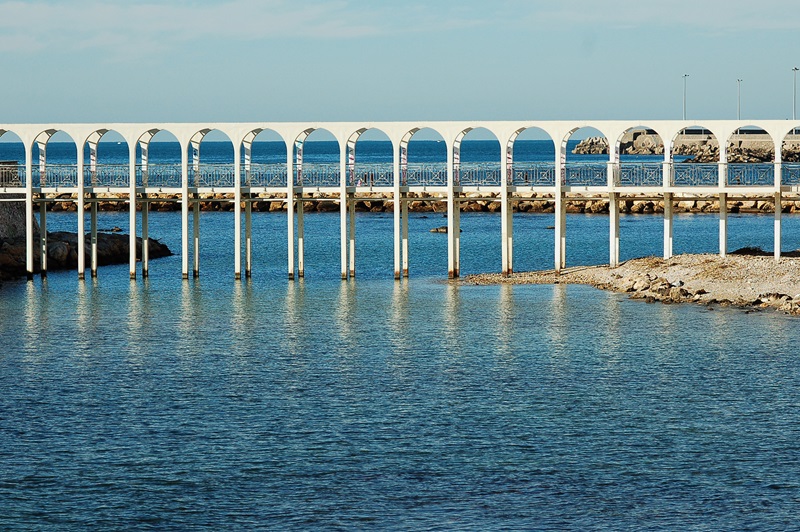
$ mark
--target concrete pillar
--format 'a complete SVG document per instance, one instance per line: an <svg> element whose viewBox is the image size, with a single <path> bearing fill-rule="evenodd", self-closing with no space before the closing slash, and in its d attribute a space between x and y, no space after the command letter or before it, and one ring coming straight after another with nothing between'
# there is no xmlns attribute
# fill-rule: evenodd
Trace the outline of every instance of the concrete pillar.
<svg viewBox="0 0 800 532"><path fill-rule="evenodd" d="M782 202L781 191L774 192L774 257L776 261L779 261L781 257L782 233L781 221L782 215Z"/></svg>
<svg viewBox="0 0 800 532"><path fill-rule="evenodd" d="M501 195L500 199L501 203L501 275L506 276L512 273L510 248L513 244L513 237L511 236L510 219L511 204L509 197L509 189L507 179L507 171L508 161L500 164L501 170L500 180L501 190Z"/></svg>
<svg viewBox="0 0 800 532"><path fill-rule="evenodd" d="M26 272L28 281L32 281L34 276L34 209L32 167L32 143L25 143L25 222L26 244ZM40 157L42 156L40 151Z"/></svg>
<svg viewBox="0 0 800 532"><path fill-rule="evenodd" d="M136 277L136 196L136 143L130 143L129 146L129 278L133 281Z"/></svg>
<svg viewBox="0 0 800 532"><path fill-rule="evenodd" d="M341 279L344 280L348 278L348 248L349 234L347 220L348 209L347 192L347 156L345 143L339 142L340 148L340 159L339 163L340 175L340 181L339 200L340 206L340 249L341 271Z"/></svg>
<svg viewBox="0 0 800 532"><path fill-rule="evenodd" d="M98 203L96 194L92 193L90 196L90 239L91 245L90 274L92 278L96 278L98 269L98 228L97 224L98 212Z"/></svg>
<svg viewBox="0 0 800 532"><path fill-rule="evenodd" d="M77 233L78 257L77 272L79 280L85 279L85 219L84 212L85 204L84 181L83 173L84 173L83 145L77 146L77 182L78 186L77 205Z"/></svg>
<svg viewBox="0 0 800 532"><path fill-rule="evenodd" d="M245 277L249 279L252 274L252 194L248 194L245 205Z"/></svg>
<svg viewBox="0 0 800 532"><path fill-rule="evenodd" d="M142 276L145 280L149 275L149 203L147 193L142 193L142 207L141 211L142 215L142 251L141 255L142 269Z"/></svg>
<svg viewBox="0 0 800 532"><path fill-rule="evenodd" d="M302 200L303 195L301 187L300 200L296 202L297 208L297 251L298 273L298 278L304 278L304 203Z"/></svg>
<svg viewBox="0 0 800 532"><path fill-rule="evenodd" d="M401 197L401 213L402 235L402 273L405 278L409 278L409 227L408 204L407 194L403 193Z"/></svg>
<svg viewBox="0 0 800 532"><path fill-rule="evenodd" d="M48 266L47 261L47 222L46 201L41 201L40 206L40 269L42 278L46 278ZM44 200L46 200L45 196Z"/></svg>
<svg viewBox="0 0 800 532"><path fill-rule="evenodd" d="M555 186L554 199L555 203L554 218L554 268L556 272L560 272L565 266L566 249L566 204L563 190L564 172L564 163L563 154L556 153L554 164L555 176Z"/></svg>
<svg viewBox="0 0 800 532"><path fill-rule="evenodd" d="M619 266L619 248L620 242L619 223L620 219L619 206L619 194L612 191L609 195L609 263L610 267L615 268Z"/></svg>
<svg viewBox="0 0 800 532"><path fill-rule="evenodd" d="M664 224L663 247L663 255L664 259L668 259L672 257L673 251L673 193L664 193Z"/></svg>
<svg viewBox="0 0 800 532"><path fill-rule="evenodd" d="M287 181L286 204L287 210L287 232L288 278L289 280L293 280L295 276L295 234L294 225L295 201L294 194L294 173L293 162L292 143L287 143Z"/></svg>
<svg viewBox="0 0 800 532"><path fill-rule="evenodd" d="M353 195L348 195L347 198L349 206L349 271L351 278L355 277L356 266L355 257L355 235L356 229L355 206L355 201Z"/></svg>
<svg viewBox="0 0 800 532"><path fill-rule="evenodd" d="M722 257L726 257L727 253L727 193L719 193L719 255Z"/></svg>
<svg viewBox="0 0 800 532"><path fill-rule="evenodd" d="M241 167L241 145L238 141L233 144L234 152L234 280L241 280L242 230L241 224L242 210L242 190Z"/></svg>
<svg viewBox="0 0 800 532"><path fill-rule="evenodd" d="M195 193L192 198L193 203L192 207L193 213L192 217L193 221L193 278L199 278L200 260L200 205L199 194Z"/></svg>
<svg viewBox="0 0 800 532"><path fill-rule="evenodd" d="M456 237L458 229L456 218L459 206L456 200L456 195L454 181L454 148L451 141L447 139L447 196L446 200L447 208L448 242L448 278L454 278L458 277L458 258L457 249L458 241Z"/></svg>
<svg viewBox="0 0 800 532"><path fill-rule="evenodd" d="M400 187L401 183L400 164L400 148L399 143L393 143L393 239L394 277L396 280L400 279L402 274L401 265L401 212L402 208Z"/></svg>
<svg viewBox="0 0 800 532"><path fill-rule="evenodd" d="M188 279L189 263L189 201L190 203L188 188L188 146L182 146L181 161L182 182L181 199L181 248L182 270L182 279Z"/></svg>

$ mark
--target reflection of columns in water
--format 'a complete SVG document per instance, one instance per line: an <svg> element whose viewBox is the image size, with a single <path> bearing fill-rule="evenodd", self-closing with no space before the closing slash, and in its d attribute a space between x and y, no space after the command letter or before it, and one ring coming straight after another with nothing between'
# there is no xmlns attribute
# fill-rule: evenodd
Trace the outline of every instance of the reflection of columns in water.
<svg viewBox="0 0 800 532"><path fill-rule="evenodd" d="M410 332L408 325L410 320L409 311L409 282L401 282L399 283L394 283L393 288L391 306L391 312L389 318L389 325L392 335L390 339L394 348L398 353L405 354L409 352L409 345L408 340Z"/></svg>
<svg viewBox="0 0 800 532"><path fill-rule="evenodd" d="M456 354L460 353L461 342L464 337L462 326L461 313L460 286L456 283L450 282L445 287L445 304L443 308L444 312L443 327L445 339L445 346L452 354Z"/></svg>
<svg viewBox="0 0 800 532"><path fill-rule="evenodd" d="M75 309L77 335L76 342L76 354L82 353L87 354L91 352L92 348L96 341L96 337L94 333L95 318L92 308L93 307L92 296L97 285L97 280L93 278L91 288L85 283L78 283L77 288L77 297Z"/></svg>
<svg viewBox="0 0 800 532"><path fill-rule="evenodd" d="M340 336L341 344L345 346L347 351L356 347L357 343L354 337L357 333L357 328L352 328L357 319L356 302L356 292L357 288L354 283L341 283L339 289L337 301L336 318L337 327L336 328Z"/></svg>
<svg viewBox="0 0 800 532"><path fill-rule="evenodd" d="M43 278L41 288L36 287L32 281L25 284L26 300L24 311L26 330L24 345L26 353L37 353L41 346L41 337L42 331L48 331L52 330L49 325L49 317L47 299L48 299L47 280Z"/></svg>
<svg viewBox="0 0 800 532"><path fill-rule="evenodd" d="M516 357L516 351L514 347L515 337L514 320L515 310L515 306L513 294L514 287L510 284L502 284L498 286L499 291L497 305L497 324L495 329L497 341L496 352L503 360L508 360Z"/></svg>
<svg viewBox="0 0 800 532"><path fill-rule="evenodd" d="M546 313L550 320L545 327L550 340L550 349L548 350L552 355L561 357L569 354L568 341L568 299L567 295L568 285L556 284L552 286L551 311Z"/></svg>

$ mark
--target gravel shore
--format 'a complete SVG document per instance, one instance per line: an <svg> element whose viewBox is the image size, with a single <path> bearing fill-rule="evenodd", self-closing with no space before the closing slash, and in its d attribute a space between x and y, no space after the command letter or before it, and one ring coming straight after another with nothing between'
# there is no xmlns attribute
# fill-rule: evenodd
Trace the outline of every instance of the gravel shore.
<svg viewBox="0 0 800 532"><path fill-rule="evenodd" d="M745 249L723 258L718 255L704 254L686 254L667 259L648 257L628 260L615 269L608 266L577 267L564 270L559 274L552 271L523 272L504 277L499 274L482 274L463 277L464 284L583 284L606 290L629 293L631 298L645 300L649 302L678 303L689 302L706 305L732 306L749 309L772 309L794 315L800 315L800 254L794 252L776 262L773 256L768 256L759 250Z"/></svg>

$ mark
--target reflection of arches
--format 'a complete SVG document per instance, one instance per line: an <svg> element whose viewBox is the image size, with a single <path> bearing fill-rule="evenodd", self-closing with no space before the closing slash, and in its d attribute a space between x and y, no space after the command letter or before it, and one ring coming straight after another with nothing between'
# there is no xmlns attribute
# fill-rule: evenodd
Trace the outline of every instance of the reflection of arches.
<svg viewBox="0 0 800 532"><path fill-rule="evenodd" d="M360 187L389 187L393 185L393 145L387 134L378 128L362 128L352 133L347 142L347 157L348 185ZM357 149L360 140L362 149L366 149L364 142L383 143L383 146L370 146L370 150L365 153L358 152L358 167L357 163Z"/></svg>

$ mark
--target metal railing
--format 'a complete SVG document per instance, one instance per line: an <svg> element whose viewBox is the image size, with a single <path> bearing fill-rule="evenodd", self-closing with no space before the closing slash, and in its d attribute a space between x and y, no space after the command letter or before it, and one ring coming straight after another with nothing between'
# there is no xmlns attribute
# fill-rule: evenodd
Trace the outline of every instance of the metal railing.
<svg viewBox="0 0 800 532"><path fill-rule="evenodd" d="M190 186L199 187L234 187L235 181L235 171L232 163L212 164L205 164L201 163L197 169L191 166L187 169L189 174L188 178Z"/></svg>
<svg viewBox="0 0 800 532"><path fill-rule="evenodd" d="M774 164L768 163L729 163L727 166L727 186L774 186Z"/></svg>
<svg viewBox="0 0 800 532"><path fill-rule="evenodd" d="M564 169L563 184L569 186L604 186L608 184L607 173L607 163L579 163L573 162L565 164Z"/></svg>
<svg viewBox="0 0 800 532"><path fill-rule="evenodd" d="M653 162L641 163L625 162L621 162L617 176L617 186L625 187L632 186L657 186L659 187L663 185L663 163Z"/></svg>
<svg viewBox="0 0 800 532"><path fill-rule="evenodd" d="M295 186L318 187L333 187L340 186L340 172L338 163L305 163L301 168L295 168L295 178L294 182Z"/></svg>
<svg viewBox="0 0 800 532"><path fill-rule="evenodd" d="M719 168L718 164L712 163L674 163L673 167L672 186L717 186L719 182Z"/></svg>
<svg viewBox="0 0 800 532"><path fill-rule="evenodd" d="M137 186L151 187L178 188L182 187L182 173L180 164L154 164L150 163L145 168L141 165L137 165L136 170L136 174Z"/></svg>
<svg viewBox="0 0 800 532"><path fill-rule="evenodd" d="M543 162L514 162L512 166L511 177L511 184L518 186L555 186L556 182L555 175L555 164Z"/></svg>
<svg viewBox="0 0 800 532"><path fill-rule="evenodd" d="M419 163L417 164L408 164L406 169L401 171L401 184L404 186L430 186L443 187L447 186L447 167L446 163Z"/></svg>
<svg viewBox="0 0 800 532"><path fill-rule="evenodd" d="M465 186L500 186L501 182L501 170L499 162L474 162L466 163L462 162L458 168L454 169L454 181L456 185Z"/></svg>
<svg viewBox="0 0 800 532"><path fill-rule="evenodd" d="M251 163L249 171L242 169L242 180L245 185L253 187L287 187L287 168L286 163Z"/></svg>
<svg viewBox="0 0 800 532"><path fill-rule="evenodd" d="M33 167L32 176L32 181L34 186L47 187L78 187L78 179L77 164L48 164L44 168L44 173L40 166Z"/></svg>
<svg viewBox="0 0 800 532"><path fill-rule="evenodd" d="M84 186L91 187L99 186L112 187L125 187L129 186L130 169L128 164L97 164L93 169L89 166L84 166Z"/></svg>
<svg viewBox="0 0 800 532"><path fill-rule="evenodd" d="M25 165L13 164L0 164L0 187L25 187Z"/></svg>
<svg viewBox="0 0 800 532"><path fill-rule="evenodd" d="M800 163L782 163L782 176L781 183L784 185L800 185Z"/></svg>
<svg viewBox="0 0 800 532"><path fill-rule="evenodd" d="M348 183L351 186L364 187L392 187L394 180L392 163L382 163L362 164L356 163L354 168L350 173Z"/></svg>

